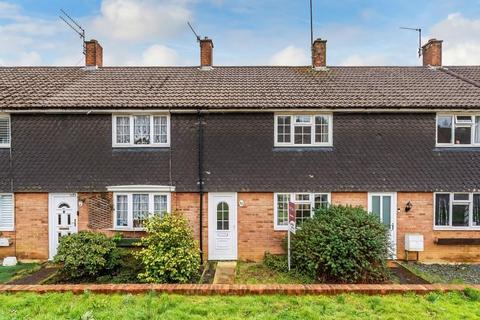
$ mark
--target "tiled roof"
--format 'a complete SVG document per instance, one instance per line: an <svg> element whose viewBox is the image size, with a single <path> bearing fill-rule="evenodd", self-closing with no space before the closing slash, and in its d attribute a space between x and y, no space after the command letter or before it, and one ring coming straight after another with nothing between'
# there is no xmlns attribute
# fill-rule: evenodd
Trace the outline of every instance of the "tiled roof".
<svg viewBox="0 0 480 320"><path fill-rule="evenodd" d="M329 67L327 71L314 71L309 67L214 67L211 71L200 70L196 67L104 67L91 72L78 67L2 67L0 71L0 109L67 108L220 108L404 108L478 108L480 103L480 88L443 71L424 67ZM480 78L480 67L455 67L455 71Z"/></svg>
<svg viewBox="0 0 480 320"><path fill-rule="evenodd" d="M474 82L474 84L480 87L480 66L455 66L451 67L445 67L445 69L451 71L455 74L459 76Z"/></svg>

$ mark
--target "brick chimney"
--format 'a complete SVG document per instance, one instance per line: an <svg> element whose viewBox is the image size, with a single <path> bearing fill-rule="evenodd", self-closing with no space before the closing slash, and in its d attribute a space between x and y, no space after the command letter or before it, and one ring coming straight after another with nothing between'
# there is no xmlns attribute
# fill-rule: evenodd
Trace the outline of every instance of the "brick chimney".
<svg viewBox="0 0 480 320"><path fill-rule="evenodd" d="M422 46L423 66L429 66L438 67L442 66L442 40L432 39L430 39L426 44Z"/></svg>
<svg viewBox="0 0 480 320"><path fill-rule="evenodd" d="M312 46L312 67L315 69L325 69L326 67L326 46L327 40L323 40L319 38L314 41L314 42Z"/></svg>
<svg viewBox="0 0 480 320"><path fill-rule="evenodd" d="M85 55L85 66L88 67L102 67L103 65L103 49L101 45L99 44L97 40L93 40L87 41L85 41L86 54Z"/></svg>
<svg viewBox="0 0 480 320"><path fill-rule="evenodd" d="M212 67L213 61L213 49L214 45L212 40L206 37L205 38L200 40L200 67L203 69L208 69Z"/></svg>

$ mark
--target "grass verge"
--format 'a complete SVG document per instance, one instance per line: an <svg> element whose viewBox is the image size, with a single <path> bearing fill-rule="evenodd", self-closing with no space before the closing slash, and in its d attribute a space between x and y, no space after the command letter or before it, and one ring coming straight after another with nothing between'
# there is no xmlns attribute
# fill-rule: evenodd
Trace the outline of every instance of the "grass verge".
<svg viewBox="0 0 480 320"><path fill-rule="evenodd" d="M429 319L478 319L480 315L480 304L478 291L472 292L455 292L443 294L434 293L424 296L419 296L412 294L403 295L369 296L349 294L333 296L198 296L158 295L154 293L142 295L110 295L57 293L43 294L25 293L0 295L0 319L109 319L269 319Z"/></svg>

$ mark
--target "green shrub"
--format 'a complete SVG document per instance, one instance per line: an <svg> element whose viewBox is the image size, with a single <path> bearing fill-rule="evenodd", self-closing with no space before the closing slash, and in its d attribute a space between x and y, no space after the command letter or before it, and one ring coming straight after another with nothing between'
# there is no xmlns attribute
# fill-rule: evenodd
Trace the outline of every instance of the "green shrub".
<svg viewBox="0 0 480 320"><path fill-rule="evenodd" d="M54 262L62 264L60 271L61 276L67 280L82 280L93 279L109 272L115 268L119 262L119 255L114 241L103 234L85 231L60 238L57 255L54 258Z"/></svg>
<svg viewBox="0 0 480 320"><path fill-rule="evenodd" d="M386 227L375 216L368 213L360 207L330 206L330 207L318 210L312 219L304 222L301 227L292 238L291 244L292 266L299 272L308 276L313 277L322 282L339 283L373 283L385 281L388 277L388 269L386 265L389 238Z"/></svg>
<svg viewBox="0 0 480 320"><path fill-rule="evenodd" d="M463 292L466 297L467 297L472 301L480 301L480 290L475 289L470 287L466 287Z"/></svg>
<svg viewBox="0 0 480 320"><path fill-rule="evenodd" d="M287 272L288 270L288 265L287 256L285 255L275 255L268 252L266 252L264 256L264 260L263 261L264 265L273 270L283 272Z"/></svg>
<svg viewBox="0 0 480 320"><path fill-rule="evenodd" d="M184 217L178 214L170 214L163 217L156 215L148 219L144 224L147 234L140 242L141 249L135 252L135 255L145 268L145 272L141 273L138 277L143 281L152 283L186 283L193 280L198 276L200 264L199 250L191 229Z"/></svg>

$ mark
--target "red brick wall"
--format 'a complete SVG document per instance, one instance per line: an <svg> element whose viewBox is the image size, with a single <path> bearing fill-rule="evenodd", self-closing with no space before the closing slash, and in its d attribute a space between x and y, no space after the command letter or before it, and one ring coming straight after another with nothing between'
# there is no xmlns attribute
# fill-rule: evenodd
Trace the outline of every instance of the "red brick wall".
<svg viewBox="0 0 480 320"><path fill-rule="evenodd" d="M339 205L345 205L360 206L364 208L367 208L368 204L368 193L362 192L339 192L341 193L334 192L336 193L331 193L331 200L332 204Z"/></svg>
<svg viewBox="0 0 480 320"><path fill-rule="evenodd" d="M259 261L263 259L265 252L277 254L283 252L282 244L287 232L274 230L274 202L273 193L238 193L237 198L238 201L243 200L245 205L242 207L237 207L238 243L238 256L240 260L246 260Z"/></svg>
<svg viewBox="0 0 480 320"><path fill-rule="evenodd" d="M20 259L35 259L44 260L48 259L48 193L15 193L15 220L16 256Z"/></svg>
<svg viewBox="0 0 480 320"><path fill-rule="evenodd" d="M425 251L420 254L420 260L428 262L457 262L461 261L466 262L480 262L480 246L464 245L454 245L452 246L435 244L435 238L480 238L480 231L433 231L434 206L432 193L397 193L397 202L400 209L397 215L397 254L398 259L405 259L404 245L405 233L420 233L424 235L424 241ZM405 206L408 201L412 202L413 206L409 212L405 212ZM411 257L416 256L413 253Z"/></svg>

